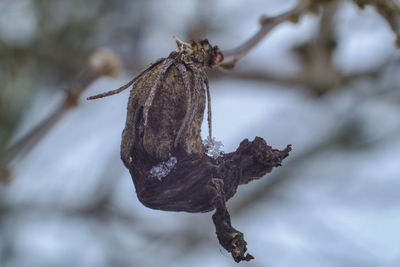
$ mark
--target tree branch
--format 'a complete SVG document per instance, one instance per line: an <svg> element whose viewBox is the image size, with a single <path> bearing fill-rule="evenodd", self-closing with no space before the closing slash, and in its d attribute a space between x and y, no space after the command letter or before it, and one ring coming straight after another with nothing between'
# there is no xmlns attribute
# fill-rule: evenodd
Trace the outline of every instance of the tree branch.
<svg viewBox="0 0 400 267"><path fill-rule="evenodd" d="M226 70L230 70L234 68L236 63L241 59L248 54L248 52L256 46L260 42L264 39L269 32L277 26L284 22L289 21L296 23L301 16L310 11L314 5L314 1L310 0L301 0L297 7L280 15L273 17L266 17L264 16L260 18L260 22L261 28L249 39L237 47L229 50L222 51L225 58L223 62L219 67Z"/></svg>
<svg viewBox="0 0 400 267"><path fill-rule="evenodd" d="M64 100L56 110L46 119L34 128L24 137L18 141L7 150L6 151L0 163L0 181L7 183L9 182L12 176L10 170L10 165L15 164L15 162L20 155L28 153L50 130L63 116L67 111L78 106L78 101L80 96L92 82L102 76L108 76L115 77L119 75L120 67L120 61L114 53L104 49L99 49L90 56L87 68L83 72L80 76L77 81L67 88Z"/></svg>
<svg viewBox="0 0 400 267"><path fill-rule="evenodd" d="M255 34L239 46L235 48L223 51L222 52L225 58L219 67L224 70L232 70L238 61L248 54L255 46L263 40L272 29L284 22L289 21L296 23L300 18L304 14L315 11L320 4L329 4L333 3L335 5L337 1L333 0L300 0L299 4L295 8L275 17L260 17L260 23L261 27ZM399 48L400 46L400 8L393 0L353 0L360 8L364 8L365 5L373 5L377 10L387 21L396 35L397 39L396 43Z"/></svg>

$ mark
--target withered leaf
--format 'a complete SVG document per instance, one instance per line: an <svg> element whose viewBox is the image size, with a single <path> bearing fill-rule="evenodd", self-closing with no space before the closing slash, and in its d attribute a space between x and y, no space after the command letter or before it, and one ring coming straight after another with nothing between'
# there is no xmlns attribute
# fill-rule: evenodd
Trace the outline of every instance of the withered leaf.
<svg viewBox="0 0 400 267"><path fill-rule="evenodd" d="M242 233L232 227L230 217L225 204L236 192L238 186L263 176L281 163L291 149L289 144L283 151L272 149L261 137L256 137L254 141L243 140L235 152L224 154L216 159L208 156L200 135L207 94L208 104L209 135L211 140L211 122L210 97L206 69L219 65L223 60L223 55L216 46L212 47L206 39L198 42L185 43L177 39L178 50L171 53L168 57L159 60L126 85L116 90L89 98L93 99L110 95L121 91L133 84L129 99L126 123L122 136L121 149L121 159L130 172L135 186L138 198L145 206L154 209L169 211L206 212L216 209L213 219L220 244L231 253L236 262L253 260L253 255L246 254L246 242ZM160 169L156 172L153 168L161 168L165 173L165 177L159 176ZM170 164L172 158L174 164Z"/></svg>

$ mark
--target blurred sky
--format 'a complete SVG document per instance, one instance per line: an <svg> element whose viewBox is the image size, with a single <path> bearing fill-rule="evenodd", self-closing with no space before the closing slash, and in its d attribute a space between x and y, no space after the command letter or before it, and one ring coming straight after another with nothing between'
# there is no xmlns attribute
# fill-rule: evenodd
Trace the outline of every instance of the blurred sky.
<svg viewBox="0 0 400 267"><path fill-rule="evenodd" d="M223 49L232 48L245 40L258 29L257 21L262 14L276 15L294 7L297 1L229 1L225 0L187 1L65 1L1 0L0 5L0 52L3 58L0 68L2 99L4 121L16 121L7 142L14 142L50 114L62 101L65 89L82 70L90 52L97 47L107 47L120 55L125 69L119 79L101 78L94 82L82 96L78 107L68 112L34 148L13 169L13 179L10 184L0 186L0 266L13 267L36 266L169 266L238 266L219 245L211 219L212 213L194 214L155 211L142 206L138 200L128 171L119 159L119 149L129 92L91 102L84 100L88 96L119 87L156 59L167 55L176 47L171 35L176 34L181 38L206 38ZM232 74L211 72L211 86L214 134L217 140L223 141L225 152L233 151L244 138L264 137L270 146L281 149L290 143L294 148L282 166L260 180L238 188L238 194L228 202L233 226L243 232L250 252L256 259L242 266L400 266L400 163L400 96L399 53L394 47L395 37L387 23L371 6L362 11L349 1L342 1L334 15L334 37L337 42L332 65L344 75L376 71L376 75L357 78L317 96L306 85L282 83L276 80L244 78L242 74L263 73L285 78L302 71L302 61L294 48L317 39L319 20L317 15L306 15L298 24L284 23L275 29L239 63Z"/></svg>

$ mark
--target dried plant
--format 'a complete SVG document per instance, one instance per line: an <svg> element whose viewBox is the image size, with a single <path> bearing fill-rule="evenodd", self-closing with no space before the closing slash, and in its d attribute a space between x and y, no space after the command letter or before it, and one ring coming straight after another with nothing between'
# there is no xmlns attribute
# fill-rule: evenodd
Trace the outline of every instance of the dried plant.
<svg viewBox="0 0 400 267"><path fill-rule="evenodd" d="M207 40L186 43L176 39L178 48L167 57L160 59L124 86L112 91L88 98L95 99L115 94L133 86L129 99L127 118L121 144L121 158L131 174L140 201L149 208L170 211L207 212L216 209L213 219L220 244L231 253L235 261L250 260L254 257L246 252L246 242L242 233L232 227L230 217L225 204L236 192L238 186L259 178L270 172L273 167L279 166L291 149L290 145L281 151L271 148L261 137L256 137L254 141L243 140L235 152L224 154L217 151L207 154L207 150L211 151L218 145L212 137L212 128L210 92L206 69L215 67L225 70L229 70L254 47L275 27L286 21L296 22L306 13L324 10L317 50L326 62L325 69L332 79L325 83L313 76L308 80L294 80L315 88L320 94L330 86L335 86L350 79L342 75L333 69L331 64L332 46L321 49L330 39L324 26L331 26L332 20L328 18L332 14L327 9L334 10L339 0L300 0L298 6L287 12L274 17L261 17L260 28L256 34L234 49L221 52L216 46L212 47ZM95 71L96 75L90 75L78 86L71 86L63 106L45 122L19 143L10 149L9 155L0 167L4 168L25 148L44 134L54 123L64 111L77 104L77 99L89 82L106 73ZM393 0L353 0L361 9L366 5L372 5L383 16L397 36L397 45L399 45L400 27L400 13L398 5ZM201 126L207 98L208 107L208 120L209 136L206 143L202 141L200 135ZM313 72L312 66L308 71Z"/></svg>
<svg viewBox="0 0 400 267"><path fill-rule="evenodd" d="M177 39L178 48L167 57L159 60L127 84L115 90L87 98L95 99L118 93L133 85L129 99L126 123L122 136L121 149L121 159L130 171L139 199L145 206L155 209L171 211L206 212L216 209L213 219L220 244L231 253L235 261L250 260L254 256L245 253L247 249L243 234L232 227L229 214L225 205L226 201L235 194L237 186L261 177L274 167L279 166L290 150L290 145L283 151L271 149L262 138L257 137L253 142L243 141L237 151L225 155L217 153L217 156L210 156L205 152L212 150L215 142L211 135L211 110L209 84L205 70L219 65L224 59L217 46L212 47L207 40L185 43ZM202 141L200 133L205 105L206 91L208 100L208 117L209 133L207 149Z"/></svg>

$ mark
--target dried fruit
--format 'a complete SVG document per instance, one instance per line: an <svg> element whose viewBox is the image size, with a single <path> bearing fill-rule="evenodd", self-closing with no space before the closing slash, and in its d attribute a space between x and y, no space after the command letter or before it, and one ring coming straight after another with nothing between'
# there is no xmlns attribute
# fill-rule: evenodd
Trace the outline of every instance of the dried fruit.
<svg viewBox="0 0 400 267"><path fill-rule="evenodd" d="M263 139L258 137L252 142L244 140L236 151L228 154L208 155L200 134L207 92L209 136L207 146L208 151L212 146L211 127L211 110L209 86L205 69L219 65L224 59L217 46L212 47L207 40L185 43L177 39L178 49L167 57L159 60L127 84L118 89L88 98L94 99L118 93L133 85L128 104L128 110L125 128L122 135L121 158L131 174L139 200L148 208L171 211L206 212L216 209L213 219L220 244L231 253L235 261L249 260L254 257L245 253L247 249L243 234L231 226L230 217L225 205L226 201L234 195L239 184L245 184L271 171L272 167L279 166L290 150L290 146L281 151L270 148Z"/></svg>

